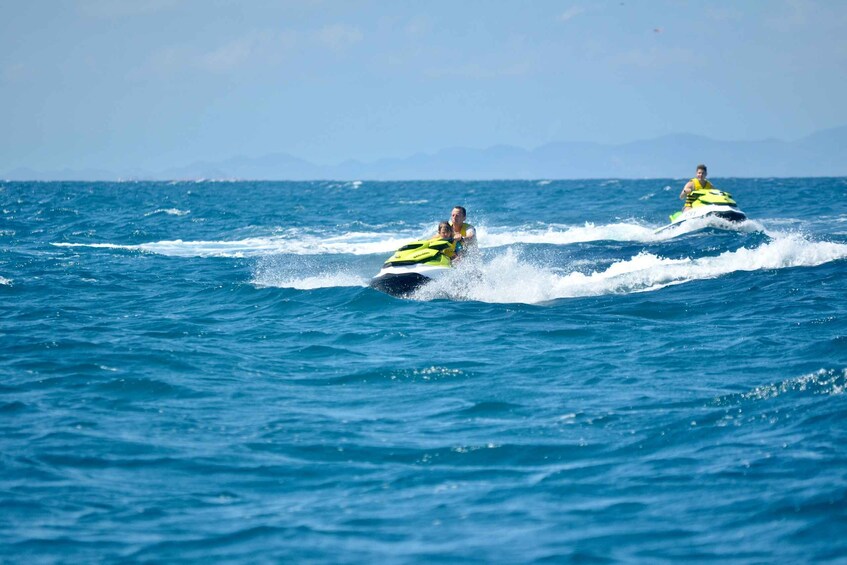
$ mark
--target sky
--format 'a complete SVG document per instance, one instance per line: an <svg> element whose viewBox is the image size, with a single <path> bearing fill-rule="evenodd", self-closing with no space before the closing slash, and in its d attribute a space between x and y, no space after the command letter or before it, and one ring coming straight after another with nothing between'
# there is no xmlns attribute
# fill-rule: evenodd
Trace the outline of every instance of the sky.
<svg viewBox="0 0 847 565"><path fill-rule="evenodd" d="M285 153L325 166L353 159L366 162L456 147L484 148L505 144L531 149L553 141L581 141L618 144L685 132L721 140L798 139L819 130L847 125L847 0L773 0L703 1L669 0L563 1L541 0L241 0L0 0L0 172L22 167L44 170L71 168L162 170L197 162Z"/></svg>

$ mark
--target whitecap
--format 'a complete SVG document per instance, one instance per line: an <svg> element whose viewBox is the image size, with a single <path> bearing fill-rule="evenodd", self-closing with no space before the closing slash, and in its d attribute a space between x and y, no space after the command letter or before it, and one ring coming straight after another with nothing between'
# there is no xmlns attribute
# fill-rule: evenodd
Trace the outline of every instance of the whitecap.
<svg viewBox="0 0 847 565"><path fill-rule="evenodd" d="M809 391L815 394L828 395L843 395L847 389L847 369L840 372L831 370L820 369L818 371L795 378L785 380L779 383L760 386L743 395L744 399L763 400L777 397L790 392L805 392Z"/></svg>
<svg viewBox="0 0 847 565"><path fill-rule="evenodd" d="M158 214L163 214L177 216L182 216L190 214L190 210L182 210L175 208L171 208L167 209L158 209L154 211L143 214L147 217Z"/></svg>

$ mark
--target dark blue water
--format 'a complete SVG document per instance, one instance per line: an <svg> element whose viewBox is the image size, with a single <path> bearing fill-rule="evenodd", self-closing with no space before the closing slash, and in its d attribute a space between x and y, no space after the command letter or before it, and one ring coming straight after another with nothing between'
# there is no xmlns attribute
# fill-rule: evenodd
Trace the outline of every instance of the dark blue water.
<svg viewBox="0 0 847 565"><path fill-rule="evenodd" d="M440 562L698 561L797 562L847 560L847 211L847 179L716 179L714 184L732 193L752 220L739 226L704 224L654 234L676 208L684 179L606 181L313 183L0 183L0 561ZM365 286L394 247L432 233L454 204L464 204L479 232L481 258L410 299L395 299Z"/></svg>

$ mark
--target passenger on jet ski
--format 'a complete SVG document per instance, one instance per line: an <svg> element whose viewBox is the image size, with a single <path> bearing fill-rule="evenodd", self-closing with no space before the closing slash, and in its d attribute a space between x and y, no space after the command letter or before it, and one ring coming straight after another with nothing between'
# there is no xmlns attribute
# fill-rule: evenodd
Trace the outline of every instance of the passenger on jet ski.
<svg viewBox="0 0 847 565"><path fill-rule="evenodd" d="M445 240L449 242L449 245L441 251L446 257L452 260L456 257L457 251L457 243L454 239L454 232L449 222L443 221L438 224L437 234L430 239L437 240Z"/></svg>

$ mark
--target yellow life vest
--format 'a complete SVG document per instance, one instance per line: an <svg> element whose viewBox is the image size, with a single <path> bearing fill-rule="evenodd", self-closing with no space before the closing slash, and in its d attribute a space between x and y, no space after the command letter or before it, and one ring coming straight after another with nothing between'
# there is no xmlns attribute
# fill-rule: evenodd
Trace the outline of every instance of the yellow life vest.
<svg viewBox="0 0 847 565"><path fill-rule="evenodd" d="M436 237L431 240L437 245L443 242L448 244L441 249L441 253L451 260L455 257L456 253L457 244L451 241L445 240L440 237Z"/></svg>
<svg viewBox="0 0 847 565"><path fill-rule="evenodd" d="M714 185L712 185L707 179L703 184L698 178L692 178L690 182L692 183L693 187L690 193L687 195L684 206L689 208L693 202L697 199L699 195L696 195L695 192L700 191L715 189Z"/></svg>
<svg viewBox="0 0 847 565"><path fill-rule="evenodd" d="M464 251L470 246L475 245L475 240L468 244L465 244L464 239L467 235L467 229L474 229L474 227L467 223L463 223L461 227L457 230L451 225L454 229L454 233L460 234L463 238L463 240L454 244L455 252L456 254L460 254Z"/></svg>
<svg viewBox="0 0 847 565"><path fill-rule="evenodd" d="M464 222L458 231L458 232L463 238L466 237L468 228L472 228L474 227L469 224L465 223ZM451 223L451 228L453 228L455 234L457 230Z"/></svg>

